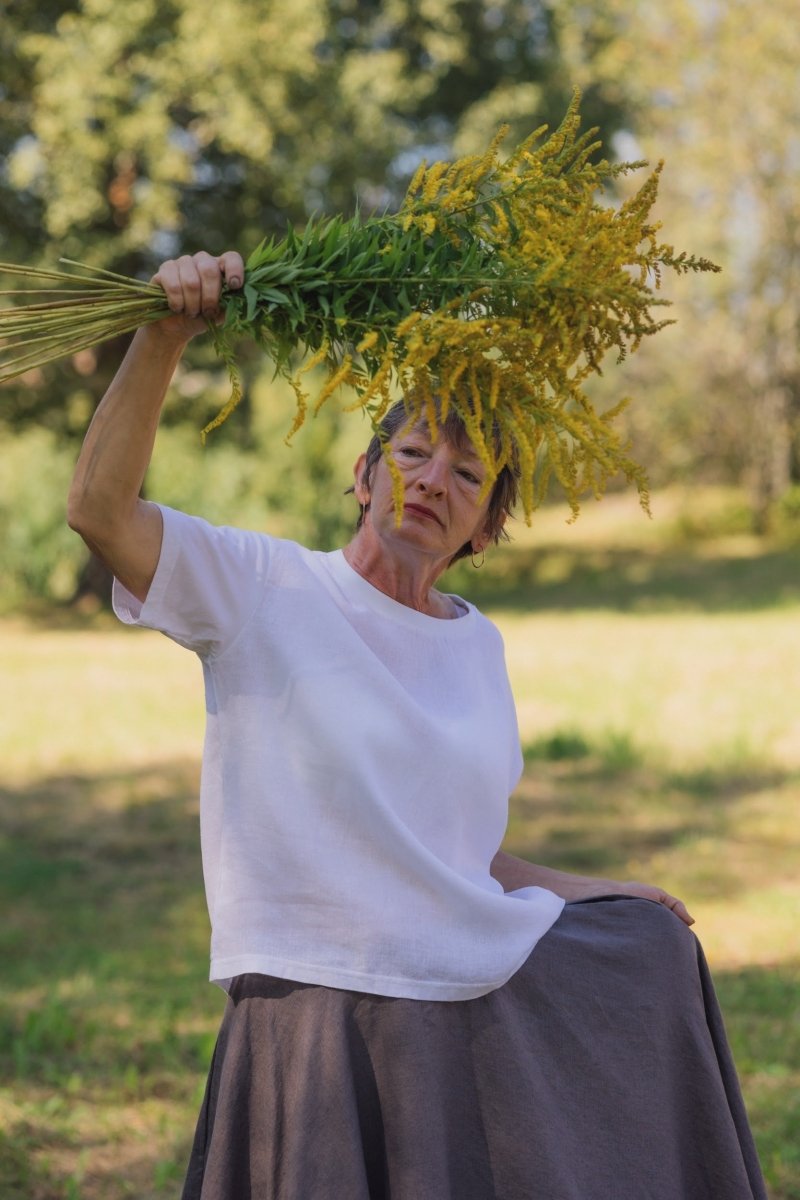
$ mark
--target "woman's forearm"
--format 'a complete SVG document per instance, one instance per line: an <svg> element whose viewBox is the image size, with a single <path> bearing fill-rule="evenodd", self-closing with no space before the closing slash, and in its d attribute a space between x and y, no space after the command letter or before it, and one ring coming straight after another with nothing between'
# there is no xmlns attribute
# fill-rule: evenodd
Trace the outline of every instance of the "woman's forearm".
<svg viewBox="0 0 800 1200"><path fill-rule="evenodd" d="M584 899L593 894L599 895L613 892L617 886L614 880L572 874L529 862L499 850L491 863L491 874L503 887L505 892L528 886L537 886L545 888L567 900Z"/></svg>
<svg viewBox="0 0 800 1200"><path fill-rule="evenodd" d="M532 863L499 850L490 865L491 874L502 886L506 892L529 886L538 886L551 891L569 903L613 894L648 900L668 908L687 925L694 925L694 919L688 912L683 902L659 886L632 881L622 882L608 878L577 875Z"/></svg>
<svg viewBox="0 0 800 1200"><path fill-rule="evenodd" d="M76 466L68 503L68 521L77 531L93 539L102 540L104 532L130 517L136 506L152 453L159 417L167 390L185 343L164 336L157 329L145 328L137 332L121 366L99 406L90 425Z"/></svg>
<svg viewBox="0 0 800 1200"><path fill-rule="evenodd" d="M152 280L163 288L171 315L139 330L91 423L76 468L68 504L69 523L91 543L113 546L135 518L160 529L160 521L139 502L139 494L152 452L160 413L172 375L189 339L207 329L207 321L218 319L222 286L226 282L232 290L242 286L245 265L237 251L227 251L218 258L202 251L163 263Z"/></svg>

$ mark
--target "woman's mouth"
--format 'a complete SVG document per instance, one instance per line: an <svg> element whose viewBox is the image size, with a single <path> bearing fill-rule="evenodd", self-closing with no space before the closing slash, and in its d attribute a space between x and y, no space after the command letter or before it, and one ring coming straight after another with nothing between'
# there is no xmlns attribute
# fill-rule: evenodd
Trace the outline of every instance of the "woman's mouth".
<svg viewBox="0 0 800 1200"><path fill-rule="evenodd" d="M405 503L404 507L404 511L432 520L441 525L443 523L434 511L421 505L413 503Z"/></svg>

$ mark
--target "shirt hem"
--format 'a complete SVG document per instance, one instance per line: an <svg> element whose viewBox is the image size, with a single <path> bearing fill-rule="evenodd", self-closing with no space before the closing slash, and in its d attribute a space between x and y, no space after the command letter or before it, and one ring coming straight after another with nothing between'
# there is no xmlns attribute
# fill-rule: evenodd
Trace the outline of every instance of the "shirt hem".
<svg viewBox="0 0 800 1200"><path fill-rule="evenodd" d="M507 973L493 980L476 983L457 983L445 981L409 979L362 974L358 972L273 958L267 955L251 954L212 960L208 980L228 992L232 979L241 974L257 973L296 982L395 998L441 1001L457 1001L473 999L489 994L505 984L528 959L538 943L554 925L563 910L563 900L554 912L546 928L541 931Z"/></svg>

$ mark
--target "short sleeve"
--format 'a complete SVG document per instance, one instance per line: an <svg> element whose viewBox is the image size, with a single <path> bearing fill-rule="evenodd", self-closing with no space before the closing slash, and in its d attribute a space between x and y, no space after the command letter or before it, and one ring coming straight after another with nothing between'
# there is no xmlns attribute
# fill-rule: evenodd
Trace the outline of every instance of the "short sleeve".
<svg viewBox="0 0 800 1200"><path fill-rule="evenodd" d="M158 565L145 602L138 601L118 580L114 580L112 600L115 613L122 622L159 630L178 643L204 657L214 657L230 645L252 616L260 603L267 583L271 539L265 535L235 528L214 526L204 520L160 505L163 521L163 539Z"/></svg>

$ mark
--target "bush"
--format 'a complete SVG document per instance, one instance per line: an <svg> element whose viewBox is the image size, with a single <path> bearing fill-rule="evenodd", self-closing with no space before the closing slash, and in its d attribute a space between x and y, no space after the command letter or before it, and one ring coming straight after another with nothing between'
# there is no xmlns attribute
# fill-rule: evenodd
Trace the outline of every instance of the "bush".
<svg viewBox="0 0 800 1200"><path fill-rule="evenodd" d="M770 524L773 531L779 536L794 542L800 539L800 484L792 484L775 504L770 515Z"/></svg>
<svg viewBox="0 0 800 1200"><path fill-rule="evenodd" d="M160 502L218 523L265 530L325 550L344 544L352 532L358 508L354 500L342 494L352 480L352 463L369 438L369 427L354 416L346 417L331 403L301 429L288 449L283 441L293 415L293 401L259 379L254 386L249 423L238 413L202 446L197 419L162 425L145 483L145 495ZM7 611L37 602L62 603L74 598L88 555L83 542L66 524L66 497L80 446L41 427L5 433L0 491L0 543L3 547L3 570L0 579L0 609Z"/></svg>
<svg viewBox="0 0 800 1200"><path fill-rule="evenodd" d="M294 402L283 395L283 386L266 383L262 378L253 384L250 413L234 413L227 425L212 433L203 447L196 420L160 428L144 488L151 499L218 523L263 530L299 541L315 549L329 550L349 540L358 510L355 501L342 493L352 481L352 463L369 438L371 430L354 416L344 417L333 404L324 407L316 417L309 419L287 448L284 440L292 421Z"/></svg>
<svg viewBox="0 0 800 1200"><path fill-rule="evenodd" d="M76 454L75 446L61 441L49 430L34 428L9 437L3 451L3 469L0 475L0 543L3 547L3 570L0 576L0 606L7 610L35 599L60 603L72 597L86 556L83 543L66 525L66 499Z"/></svg>

